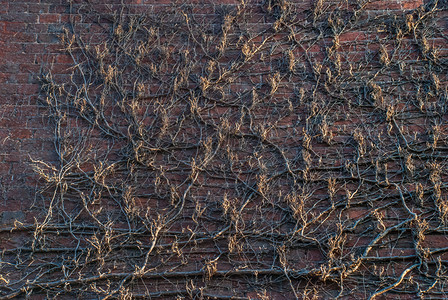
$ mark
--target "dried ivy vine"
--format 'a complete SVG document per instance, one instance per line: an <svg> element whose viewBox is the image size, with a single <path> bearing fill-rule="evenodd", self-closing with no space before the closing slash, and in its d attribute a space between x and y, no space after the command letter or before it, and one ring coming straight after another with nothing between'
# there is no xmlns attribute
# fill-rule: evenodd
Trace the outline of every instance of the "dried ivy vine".
<svg viewBox="0 0 448 300"><path fill-rule="evenodd" d="M56 163L33 158L33 165L45 186L42 191L45 200L35 224L14 226L10 231L30 234L29 246L2 251L0 298L5 300L41 292L49 297L156 298L270 299L282 296L299 299L348 297L354 293L372 299L389 292L443 298L445 293L447 248L438 248L424 242L427 236L445 236L448 223L447 182L447 56L429 41L448 39L437 23L442 8L437 0L408 12L366 10L371 0L314 1L313 7L303 10L303 4L285 0L243 1L239 5L197 4L175 4L160 11L142 12L125 5L111 8L106 14L100 4L71 3L71 23L61 36L62 51L74 61L71 75L48 73L42 75L43 101L54 124Z"/></svg>

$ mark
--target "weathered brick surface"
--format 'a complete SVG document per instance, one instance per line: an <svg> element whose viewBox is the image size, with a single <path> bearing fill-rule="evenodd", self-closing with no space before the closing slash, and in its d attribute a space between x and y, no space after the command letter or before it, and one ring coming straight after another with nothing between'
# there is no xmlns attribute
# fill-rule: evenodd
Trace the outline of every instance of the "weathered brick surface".
<svg viewBox="0 0 448 300"><path fill-rule="evenodd" d="M399 0L363 1L249 1L231 25L228 39L232 47L214 61L221 67L208 69L211 58L200 45L216 50L227 12L234 12L243 7L240 1L182 1L173 12L173 0L52 1L0 0L0 298L69 299L158 297L165 299L212 298L261 299L356 298L409 299L446 297L446 265L448 257L447 115L448 14L447 1ZM126 51L114 19L130 22L129 16L144 13L155 18L134 37L143 45L152 25L164 32L138 63L129 57L117 63L118 71L130 75L123 80L124 90L133 96L122 95L106 82L106 72L92 66L111 66L114 55L105 54L104 65L97 62L102 43L113 40L109 46L121 60ZM93 55L88 90L114 131L100 118L91 118L78 109L86 97L70 102L68 94L83 85L76 63L82 57L81 48ZM61 36L71 37L73 27L84 40L70 54L62 50ZM187 60L196 60L185 83L178 75ZM183 36L170 35L168 28L176 21L185 31ZM64 85L65 92L42 88L42 82ZM156 230L165 220L156 217L179 210L174 219ZM146 89L137 92L130 78L136 74ZM128 113L132 96L141 101L131 118ZM232 69L232 80L212 81ZM180 17L180 8L191 19L186 26ZM98 104L102 90L108 97L105 105ZM161 24L156 22L158 14L165 16ZM189 90L191 97L178 95ZM176 84L181 92L172 92Z"/></svg>

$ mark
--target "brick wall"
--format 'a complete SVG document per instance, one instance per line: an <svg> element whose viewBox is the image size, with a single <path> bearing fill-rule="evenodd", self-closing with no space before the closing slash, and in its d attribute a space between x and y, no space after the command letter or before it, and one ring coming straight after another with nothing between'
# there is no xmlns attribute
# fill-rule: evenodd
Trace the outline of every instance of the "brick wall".
<svg viewBox="0 0 448 300"><path fill-rule="evenodd" d="M95 298L275 299L390 298L445 298L448 241L447 146L447 84L448 30L446 1L399 0L383 1L237 1L125 1L0 1L0 250L0 299Z"/></svg>

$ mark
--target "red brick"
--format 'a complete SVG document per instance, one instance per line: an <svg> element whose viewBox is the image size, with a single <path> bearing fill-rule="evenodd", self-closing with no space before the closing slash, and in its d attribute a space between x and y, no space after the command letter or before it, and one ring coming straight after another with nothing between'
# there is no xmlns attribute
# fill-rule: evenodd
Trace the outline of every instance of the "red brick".
<svg viewBox="0 0 448 300"><path fill-rule="evenodd" d="M26 13L28 9L28 4L24 3L15 3L9 7L8 15L9 14ZM19 18L18 20L20 20Z"/></svg>
<svg viewBox="0 0 448 300"><path fill-rule="evenodd" d="M32 134L31 135L31 130L27 129L15 129L12 133L11 138L18 139L26 139L30 138Z"/></svg>
<svg viewBox="0 0 448 300"><path fill-rule="evenodd" d="M401 2L403 10L404 9L411 9L409 10L415 9L425 4L423 0L402 0Z"/></svg>
<svg viewBox="0 0 448 300"><path fill-rule="evenodd" d="M36 13L43 14L48 13L49 11L50 5L45 3L29 3L28 6L28 12L31 13L38 14Z"/></svg>
<svg viewBox="0 0 448 300"><path fill-rule="evenodd" d="M58 55L56 58L56 63L61 64L69 64L73 63L73 60L71 56L69 55Z"/></svg>
<svg viewBox="0 0 448 300"><path fill-rule="evenodd" d="M22 84L18 90L18 92L22 95L37 95L39 91L40 88L38 84Z"/></svg>
<svg viewBox="0 0 448 300"><path fill-rule="evenodd" d="M48 13L50 14L39 14L38 24L39 23L43 24L48 23L57 23L60 19L61 15L59 14L52 14Z"/></svg>
<svg viewBox="0 0 448 300"><path fill-rule="evenodd" d="M30 14L22 12L18 13L10 13L4 14L0 16L0 20L3 21L15 22L18 20L25 23L36 23L38 18L39 17L35 14Z"/></svg>
<svg viewBox="0 0 448 300"><path fill-rule="evenodd" d="M447 247L448 243L448 236L444 235L427 234L422 244L423 247L432 248L442 248Z"/></svg>
<svg viewBox="0 0 448 300"><path fill-rule="evenodd" d="M9 3L7 2L2 2L0 6L0 14L6 14L8 12L9 8Z"/></svg>
<svg viewBox="0 0 448 300"><path fill-rule="evenodd" d="M0 163L0 171L3 176L9 173L10 169L11 169L11 165L9 163L1 162ZM0 141L1 143L1 139Z"/></svg>
<svg viewBox="0 0 448 300"><path fill-rule="evenodd" d="M367 10L398 10L402 8L400 1L401 0L395 1L397 0L380 0L378 1L372 1L367 4L366 7Z"/></svg>

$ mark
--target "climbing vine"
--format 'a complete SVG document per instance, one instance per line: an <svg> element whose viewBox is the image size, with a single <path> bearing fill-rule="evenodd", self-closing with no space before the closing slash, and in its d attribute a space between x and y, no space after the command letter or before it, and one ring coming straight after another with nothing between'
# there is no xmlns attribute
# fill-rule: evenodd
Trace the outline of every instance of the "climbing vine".
<svg viewBox="0 0 448 300"><path fill-rule="evenodd" d="M58 161L45 161L32 156L32 163L42 185L40 202L34 204L40 213L33 224L18 224L9 231L28 234L28 247L2 251L0 299L10 299L39 293L56 298L91 298L240 299L345 298L351 296L374 299L384 293L443 298L445 294L447 249L436 245L448 231L447 174L447 81L446 30L440 24L443 5L436 0L411 11L369 10L372 1L360 0L299 2L282 0L242 1L236 5L182 1L172 5L149 7L122 5L107 7L85 1L70 4L70 22L60 36L61 52L73 61L69 74L58 74L50 67L41 76L42 102L54 127L54 143Z"/></svg>

